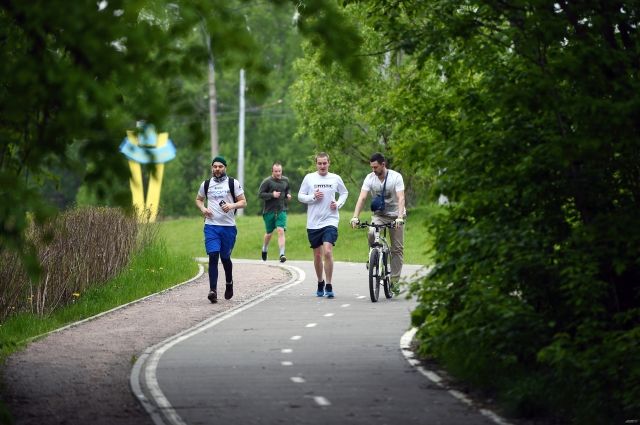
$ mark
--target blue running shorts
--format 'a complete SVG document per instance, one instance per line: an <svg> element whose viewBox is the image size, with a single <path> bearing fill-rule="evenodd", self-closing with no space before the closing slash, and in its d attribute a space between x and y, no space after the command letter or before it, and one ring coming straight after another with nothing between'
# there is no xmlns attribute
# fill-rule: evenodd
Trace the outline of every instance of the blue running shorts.
<svg viewBox="0 0 640 425"><path fill-rule="evenodd" d="M230 258L236 240L237 232L237 228L234 226L222 226L205 224L204 229L205 248L208 255L215 252L220 252L220 258Z"/></svg>

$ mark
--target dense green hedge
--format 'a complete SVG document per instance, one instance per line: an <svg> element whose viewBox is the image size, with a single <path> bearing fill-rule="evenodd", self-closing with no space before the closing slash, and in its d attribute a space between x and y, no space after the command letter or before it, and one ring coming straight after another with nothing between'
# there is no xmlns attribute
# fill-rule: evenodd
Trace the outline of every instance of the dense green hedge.
<svg viewBox="0 0 640 425"><path fill-rule="evenodd" d="M413 47L439 60L437 66L445 78L420 105L420 115L425 116L434 135L425 151L426 161L440 169L433 194L446 193L452 203L429 221L436 240L435 269L414 291L421 301L414 315L424 351L436 356L462 377L496 390L515 412L528 415L550 413L577 424L620 424L640 417L640 151L639 52L634 18L640 9L627 1L604 5L527 2L511 2L508 8L491 1L476 1L469 9L456 2L432 1L421 12L428 25ZM433 65L426 59L423 70Z"/></svg>

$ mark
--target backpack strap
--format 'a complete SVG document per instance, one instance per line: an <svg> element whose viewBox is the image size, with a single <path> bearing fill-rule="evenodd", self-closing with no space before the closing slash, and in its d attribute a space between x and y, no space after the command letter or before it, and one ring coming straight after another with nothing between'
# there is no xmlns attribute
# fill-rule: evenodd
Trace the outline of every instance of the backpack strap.
<svg viewBox="0 0 640 425"><path fill-rule="evenodd" d="M207 200L208 203L208 190L210 182L210 179L206 179L204 182L204 187L205 197Z"/></svg>
<svg viewBox="0 0 640 425"><path fill-rule="evenodd" d="M230 192L232 196L234 203L237 202L237 199L235 195L235 189L234 180L232 177L228 177L229 187Z"/></svg>
<svg viewBox="0 0 640 425"><path fill-rule="evenodd" d="M382 190L382 197L384 201L384 194L385 192L387 179L388 175L388 170L385 176L384 182Z"/></svg>
<svg viewBox="0 0 640 425"><path fill-rule="evenodd" d="M228 179L229 185L229 189L234 203L237 202L237 199L235 195L235 189L234 180L233 178L229 176ZM237 209L234 210L234 215L237 215Z"/></svg>

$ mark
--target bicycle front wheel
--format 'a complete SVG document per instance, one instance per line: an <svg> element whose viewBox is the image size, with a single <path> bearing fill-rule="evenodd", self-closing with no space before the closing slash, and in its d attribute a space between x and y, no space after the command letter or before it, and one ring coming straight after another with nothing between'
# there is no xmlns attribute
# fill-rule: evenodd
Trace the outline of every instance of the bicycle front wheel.
<svg viewBox="0 0 640 425"><path fill-rule="evenodd" d="M378 249L373 249L370 254L369 261L369 286L370 298L372 302L377 302L378 300L380 288L380 281L379 258L379 253Z"/></svg>

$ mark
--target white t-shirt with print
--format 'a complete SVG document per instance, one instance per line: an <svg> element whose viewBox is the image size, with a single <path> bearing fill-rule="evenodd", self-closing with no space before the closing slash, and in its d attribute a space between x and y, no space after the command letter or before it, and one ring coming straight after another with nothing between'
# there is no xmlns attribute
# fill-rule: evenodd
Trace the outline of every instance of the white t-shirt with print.
<svg viewBox="0 0 640 425"><path fill-rule="evenodd" d="M207 207L213 214L212 218L207 217L204 224L223 226L236 226L234 210L232 209L225 213L219 204L223 200L227 203L235 203L229 189L229 182L227 176L224 180L218 183L212 178L210 178L207 197L204 193L204 181L200 186L198 193L199 197L204 197L207 201ZM234 188L236 198L244 193L243 189L238 180L234 179Z"/></svg>
<svg viewBox="0 0 640 425"><path fill-rule="evenodd" d="M307 229L319 229L328 226L333 226L338 227L339 219L339 210L344 204L348 196L348 191L342 179L339 175L332 173L328 173L323 176L316 172L305 175L299 190L298 197L299 201L308 204L307 217ZM318 188L324 195L322 199L314 199L314 193ZM334 210L330 209L330 204L335 199L337 203L338 208ZM336 200L336 194L340 195Z"/></svg>
<svg viewBox="0 0 640 425"><path fill-rule="evenodd" d="M389 169L387 179L384 196L385 202L385 210L382 212L378 211L374 212L374 215L381 215L394 217L398 217L398 201L397 192L405 190L402 174ZM382 192L384 181L381 181L376 174L372 172L365 177L361 190L366 191L371 193L372 199Z"/></svg>

